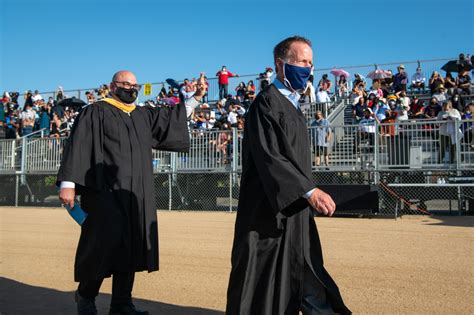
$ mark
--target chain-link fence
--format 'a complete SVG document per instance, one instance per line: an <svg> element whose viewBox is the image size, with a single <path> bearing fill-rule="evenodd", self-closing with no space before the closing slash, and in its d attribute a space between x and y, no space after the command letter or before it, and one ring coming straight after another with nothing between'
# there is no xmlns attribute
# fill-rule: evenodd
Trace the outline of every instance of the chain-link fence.
<svg viewBox="0 0 474 315"><path fill-rule="evenodd" d="M391 171L378 173L377 180L377 185L379 193L379 211L383 214L399 216L409 214L428 214L453 213L461 215L467 213L473 214L474 208L474 185L472 182L474 172L469 170L463 171L435 170L412 171Z"/></svg>
<svg viewBox="0 0 474 315"><path fill-rule="evenodd" d="M446 171L434 170L388 171L384 172L366 171L330 171L323 170L313 172L313 179L316 187L328 185L353 187L357 189L361 187L369 187L378 194L378 206L369 212L365 211L363 215L371 215L393 217L414 214L474 214L474 185L472 181L474 171ZM156 208L160 210L189 211L237 211L241 174L237 172L225 171L223 172L155 172L153 182ZM0 175L0 206L18 206L55 207L60 205L57 195L56 174L8 174ZM357 214L357 211L346 211L340 210L340 214Z"/></svg>

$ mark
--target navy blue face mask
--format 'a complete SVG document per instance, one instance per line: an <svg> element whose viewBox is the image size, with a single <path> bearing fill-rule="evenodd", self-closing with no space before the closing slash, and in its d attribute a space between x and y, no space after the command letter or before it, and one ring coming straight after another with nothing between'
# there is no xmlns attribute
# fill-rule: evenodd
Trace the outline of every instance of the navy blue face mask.
<svg viewBox="0 0 474 315"><path fill-rule="evenodd" d="M306 88L307 82L311 74L312 67L303 67L292 65L284 62L283 72L285 79L286 83L288 83L293 90L298 91L302 91Z"/></svg>

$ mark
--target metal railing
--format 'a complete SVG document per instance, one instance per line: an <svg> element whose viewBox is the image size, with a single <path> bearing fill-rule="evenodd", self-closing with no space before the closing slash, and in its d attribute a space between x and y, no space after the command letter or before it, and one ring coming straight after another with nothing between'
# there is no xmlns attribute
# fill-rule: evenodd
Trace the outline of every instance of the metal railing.
<svg viewBox="0 0 474 315"><path fill-rule="evenodd" d="M308 127L308 134L314 169L347 170L378 170L382 171L392 169L438 169L461 170L474 168L474 120L456 121L444 121L422 120L378 124L375 120L372 125L338 125L332 124L328 127ZM236 172L242 169L242 140L244 132L233 127L233 131L219 131L191 130L190 135L190 149L188 153L177 153L153 151L153 164L154 172ZM63 151L67 138L24 138L20 140L0 140L0 173L32 173L55 172L59 167Z"/></svg>

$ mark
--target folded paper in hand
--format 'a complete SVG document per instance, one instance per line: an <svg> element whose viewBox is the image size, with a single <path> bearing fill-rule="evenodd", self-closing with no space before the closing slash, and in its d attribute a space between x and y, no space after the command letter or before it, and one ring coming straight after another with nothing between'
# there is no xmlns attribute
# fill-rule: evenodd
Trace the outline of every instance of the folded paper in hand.
<svg viewBox="0 0 474 315"><path fill-rule="evenodd" d="M78 203L75 203L73 208L72 206L72 208L68 205L63 206L67 209L67 210L70 215L78 224L82 226L82 225L86 219L88 214L82 209Z"/></svg>

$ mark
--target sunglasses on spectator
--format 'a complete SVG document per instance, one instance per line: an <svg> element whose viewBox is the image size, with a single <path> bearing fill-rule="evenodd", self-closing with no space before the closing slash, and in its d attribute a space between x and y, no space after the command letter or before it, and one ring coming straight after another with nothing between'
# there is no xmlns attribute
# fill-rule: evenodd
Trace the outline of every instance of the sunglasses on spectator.
<svg viewBox="0 0 474 315"><path fill-rule="evenodd" d="M115 83L120 83L124 88L129 89L133 89L131 88L138 90L140 90L142 86L143 85L137 84L132 84L128 82L124 81L112 81Z"/></svg>

